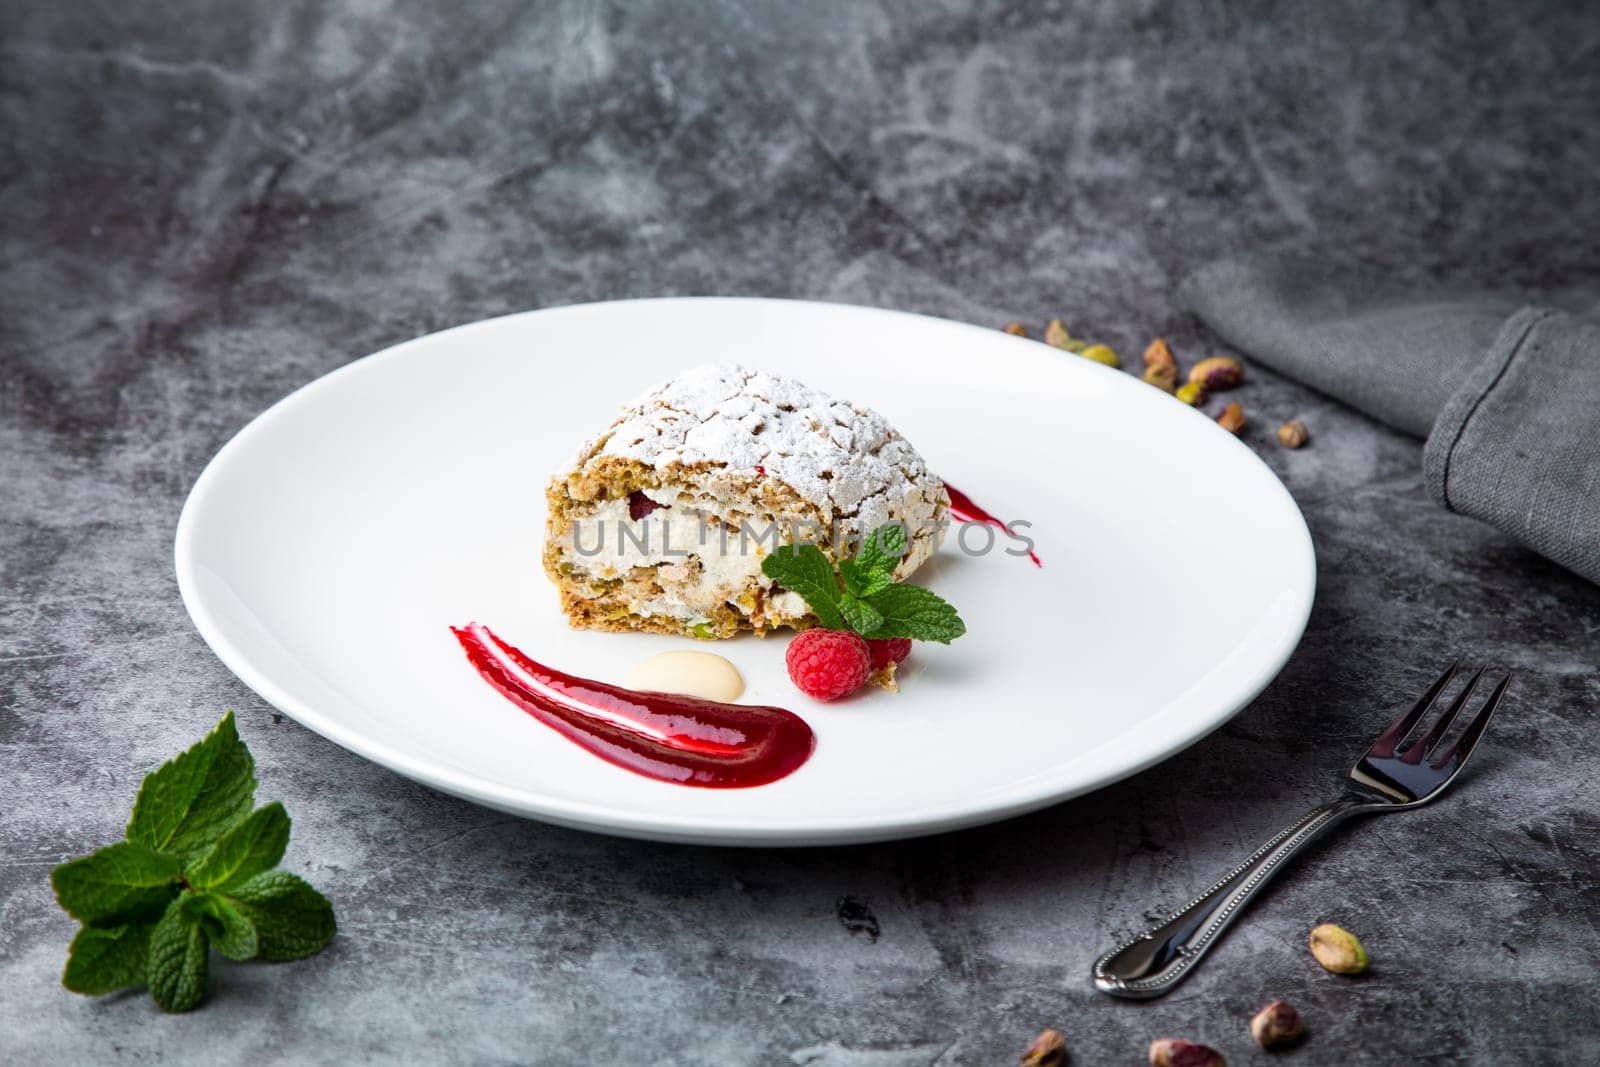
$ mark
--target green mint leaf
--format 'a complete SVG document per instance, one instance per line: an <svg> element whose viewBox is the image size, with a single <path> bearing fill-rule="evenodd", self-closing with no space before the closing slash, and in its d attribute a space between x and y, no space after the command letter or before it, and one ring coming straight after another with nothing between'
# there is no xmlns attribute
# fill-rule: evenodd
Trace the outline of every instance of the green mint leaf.
<svg viewBox="0 0 1600 1067"><path fill-rule="evenodd" d="M153 920L177 892L177 882L182 872L180 859L138 844L122 842L99 849L90 855L56 866L51 873L51 883L60 906L81 922L112 926L134 919Z"/></svg>
<svg viewBox="0 0 1600 1067"><path fill-rule="evenodd" d="M907 532L903 523L893 522L879 527L870 534L857 557L858 562L872 573L885 575L892 580L893 572L907 552Z"/></svg>
<svg viewBox="0 0 1600 1067"><path fill-rule="evenodd" d="M843 620L838 607L839 592L833 566L823 552L815 545L780 546L762 560L762 573L778 584L801 595L822 626L831 629L843 629Z"/></svg>
<svg viewBox="0 0 1600 1067"><path fill-rule="evenodd" d="M152 926L146 923L109 928L83 926L72 941L62 979L63 984L68 990L85 995L99 995L146 984L148 951Z"/></svg>
<svg viewBox="0 0 1600 1067"><path fill-rule="evenodd" d="M849 627L857 633L865 635L871 633L883 623L884 618L871 604L857 597L846 594L840 598L839 607L842 614Z"/></svg>
<svg viewBox="0 0 1600 1067"><path fill-rule="evenodd" d="M855 557L840 561L839 570L847 592L858 597L868 597L893 584L894 571L907 550L905 525L898 523L890 523L876 529L868 536Z"/></svg>
<svg viewBox="0 0 1600 1067"><path fill-rule="evenodd" d="M187 881L196 888L226 890L277 866L284 854L290 837L290 819L281 803L274 802L257 810L224 833L187 871Z"/></svg>
<svg viewBox="0 0 1600 1067"><path fill-rule="evenodd" d="M863 636L870 638L903 637L918 640L948 643L965 633L965 626L953 606L929 590L917 586L897 584L888 587L868 598L870 605L880 613L882 620L871 632L863 632Z"/></svg>
<svg viewBox="0 0 1600 1067"><path fill-rule="evenodd" d="M198 922L211 944L229 959L242 961L254 958L259 953L259 937L253 922L242 912L237 904L220 893L206 891L200 892L186 891L180 901L190 917Z"/></svg>
<svg viewBox="0 0 1600 1067"><path fill-rule="evenodd" d="M859 564L855 559L848 558L838 561L837 569L845 595L859 596L864 595L862 591L871 576Z"/></svg>
<svg viewBox="0 0 1600 1067"><path fill-rule="evenodd" d="M209 947L205 931L180 898L172 903L151 932L148 957L147 979L152 997L164 1011L183 1012L197 1007L204 997L208 977Z"/></svg>
<svg viewBox="0 0 1600 1067"><path fill-rule="evenodd" d="M144 778L125 834L129 841L191 860L236 822L250 813L255 787L253 758L237 733L233 715L230 711L206 738Z"/></svg>
<svg viewBox="0 0 1600 1067"><path fill-rule="evenodd" d="M888 570L873 570L864 565L857 559L846 559L839 562L839 571L847 593L857 597L867 597L893 583L892 567Z"/></svg>
<svg viewBox="0 0 1600 1067"><path fill-rule="evenodd" d="M314 954L326 946L336 933L336 921L331 905L323 896L302 879L285 871L275 870L258 876L232 890L230 895L237 910L252 923L258 933L260 957L278 961L300 959Z"/></svg>

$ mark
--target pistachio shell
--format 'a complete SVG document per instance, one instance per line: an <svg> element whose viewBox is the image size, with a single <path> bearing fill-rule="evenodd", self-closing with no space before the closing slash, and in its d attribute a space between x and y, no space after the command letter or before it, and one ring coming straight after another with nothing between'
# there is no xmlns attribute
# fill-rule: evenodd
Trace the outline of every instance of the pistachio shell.
<svg viewBox="0 0 1600 1067"><path fill-rule="evenodd" d="M1149 1062L1152 1067L1226 1067L1226 1061L1222 1055L1210 1047L1179 1039L1159 1039L1152 1042L1149 1048Z"/></svg>
<svg viewBox="0 0 1600 1067"><path fill-rule="evenodd" d="M1055 1029L1046 1029L1035 1038L1021 1058L1019 1067L1059 1067L1066 1063L1067 1057L1066 1043L1063 1035Z"/></svg>
<svg viewBox="0 0 1600 1067"><path fill-rule="evenodd" d="M1279 999L1266 1004L1251 1020L1249 1028L1254 1041L1264 1049L1270 1049L1285 1046L1299 1039L1305 1031L1299 1012L1286 1001Z"/></svg>
<svg viewBox="0 0 1600 1067"><path fill-rule="evenodd" d="M1227 404L1217 418L1217 423L1230 432L1236 434L1240 433L1246 424L1247 420L1240 405L1235 402Z"/></svg>
<svg viewBox="0 0 1600 1067"><path fill-rule="evenodd" d="M1200 361L1191 368L1188 379L1191 383L1198 382L1204 385L1207 390L1214 392L1232 388L1243 382L1244 368L1239 360L1225 356L1215 356Z"/></svg>
<svg viewBox="0 0 1600 1067"><path fill-rule="evenodd" d="M1174 392L1176 387L1177 369L1175 365L1153 364L1148 366L1142 376L1142 380L1170 394Z"/></svg>
<svg viewBox="0 0 1600 1067"><path fill-rule="evenodd" d="M1044 342L1055 347L1066 349L1072 339L1069 332L1061 319L1055 318L1049 321L1044 332Z"/></svg>
<svg viewBox="0 0 1600 1067"><path fill-rule="evenodd" d="M1279 427L1276 432L1277 438L1285 448L1296 449L1303 447L1309 440L1309 433L1304 424L1298 420L1290 420Z"/></svg>
<svg viewBox="0 0 1600 1067"><path fill-rule="evenodd" d="M1369 963L1365 949L1354 935L1335 924L1325 923L1317 926L1310 932L1309 941L1310 951L1320 965L1330 972L1338 974L1357 974L1365 971Z"/></svg>
<svg viewBox="0 0 1600 1067"><path fill-rule="evenodd" d="M1154 368L1159 366L1172 368L1176 374L1176 361L1167 342L1161 338L1157 338L1152 341L1143 354L1143 362L1148 367Z"/></svg>
<svg viewBox="0 0 1600 1067"><path fill-rule="evenodd" d="M1096 344L1086 347L1080 354L1085 358L1110 367L1117 368L1121 366L1120 360L1114 351L1109 346L1102 344Z"/></svg>

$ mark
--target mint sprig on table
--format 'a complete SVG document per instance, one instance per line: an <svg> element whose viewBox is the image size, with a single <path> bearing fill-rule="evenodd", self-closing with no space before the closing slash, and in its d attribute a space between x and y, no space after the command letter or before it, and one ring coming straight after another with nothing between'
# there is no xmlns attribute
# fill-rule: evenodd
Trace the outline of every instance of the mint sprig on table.
<svg viewBox="0 0 1600 1067"><path fill-rule="evenodd" d="M965 633L965 626L953 606L928 589L894 582L893 572L908 548L905 526L893 522L872 531L854 557L841 560L836 568L818 546L807 544L781 546L762 559L762 573L781 586L802 596L823 628L852 630L867 639L900 638L948 643Z"/></svg>
<svg viewBox="0 0 1600 1067"><path fill-rule="evenodd" d="M238 735L231 711L205 738L143 779L126 831L126 839L54 868L50 879L59 905L83 924L71 945L62 983L71 991L95 996L145 984L161 1009L178 1013L196 1007L206 994L211 946L230 959L294 960L313 955L328 944L337 928L330 902L302 879L277 867L290 839L290 818L279 802L253 809L256 783L253 757Z"/></svg>

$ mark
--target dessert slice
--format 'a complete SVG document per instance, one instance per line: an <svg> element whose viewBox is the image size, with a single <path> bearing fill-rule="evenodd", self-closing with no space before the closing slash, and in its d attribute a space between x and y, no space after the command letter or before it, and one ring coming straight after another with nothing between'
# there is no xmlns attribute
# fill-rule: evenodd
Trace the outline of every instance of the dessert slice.
<svg viewBox="0 0 1600 1067"><path fill-rule="evenodd" d="M805 627L813 622L802 596L776 586L762 573L761 558L782 544L812 542L833 560L852 555L861 540L882 525L898 522L906 528L908 549L895 574L902 579L922 564L936 548L950 502L942 481L929 471L917 451L878 414L787 378L734 365L706 365L687 370L628 405L610 427L583 447L572 467L553 478L547 490L549 514L543 558L546 571L559 590L562 608L573 627L727 637L748 629L763 634L781 626Z"/></svg>

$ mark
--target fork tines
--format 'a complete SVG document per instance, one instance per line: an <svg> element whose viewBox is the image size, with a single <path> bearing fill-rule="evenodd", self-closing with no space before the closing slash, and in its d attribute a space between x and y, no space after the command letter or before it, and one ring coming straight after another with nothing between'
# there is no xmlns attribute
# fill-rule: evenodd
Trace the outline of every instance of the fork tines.
<svg viewBox="0 0 1600 1067"><path fill-rule="evenodd" d="M1510 671L1505 674L1491 692L1481 708L1454 743L1441 751L1440 743L1465 707L1488 668L1479 668L1428 730L1396 757L1397 751L1438 701L1458 672L1459 662L1450 666L1430 687L1413 707L1398 718L1373 745L1366 755L1370 758L1397 758L1407 764L1418 764L1427 756L1433 768L1441 768L1456 758L1465 759L1480 738L1496 710L1511 679Z"/></svg>

